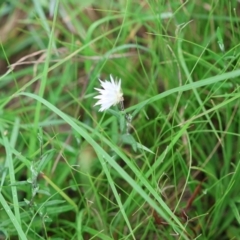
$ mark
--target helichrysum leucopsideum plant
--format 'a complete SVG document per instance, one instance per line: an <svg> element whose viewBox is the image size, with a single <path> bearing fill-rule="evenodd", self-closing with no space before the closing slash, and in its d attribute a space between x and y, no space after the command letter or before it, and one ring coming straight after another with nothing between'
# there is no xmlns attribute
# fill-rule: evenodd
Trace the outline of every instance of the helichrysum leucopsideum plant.
<svg viewBox="0 0 240 240"><path fill-rule="evenodd" d="M96 88L94 89L98 91L99 95L98 95L93 98L98 99L98 100L94 106L99 105L100 105L100 107L99 111L102 112L107 110L112 106L116 106L114 105L120 104L121 110L121 114L117 113L113 111L114 115L118 116L120 123L120 129L123 134L122 137L122 142L128 144L130 144L134 150L135 152L138 148L153 153L151 150L141 144L136 142L133 136L129 134L129 132L131 124L132 117L130 114L126 114L124 108L123 99L124 101L123 94L121 87L121 79L117 80L113 80L115 79L110 75L110 81L103 81L99 79L102 89ZM123 130L124 129L126 129L125 135Z"/></svg>

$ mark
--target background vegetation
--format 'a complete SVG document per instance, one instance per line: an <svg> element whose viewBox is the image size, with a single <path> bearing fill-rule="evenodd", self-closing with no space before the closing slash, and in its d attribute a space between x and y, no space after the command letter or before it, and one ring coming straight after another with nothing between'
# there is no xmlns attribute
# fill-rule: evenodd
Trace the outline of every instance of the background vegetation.
<svg viewBox="0 0 240 240"><path fill-rule="evenodd" d="M0 1L0 146L0 239L222 239L239 239L240 233L240 194L239 190L240 172L239 160L240 132L239 88L240 22L239 1L209 1L205 0L183 1L146 0L97 1L69 0L55 1ZM94 107L97 92L93 89L100 86L98 79L109 79L109 74L122 79L125 113L121 112L117 106L103 113L98 112L99 107ZM132 119L127 134L125 114Z"/></svg>

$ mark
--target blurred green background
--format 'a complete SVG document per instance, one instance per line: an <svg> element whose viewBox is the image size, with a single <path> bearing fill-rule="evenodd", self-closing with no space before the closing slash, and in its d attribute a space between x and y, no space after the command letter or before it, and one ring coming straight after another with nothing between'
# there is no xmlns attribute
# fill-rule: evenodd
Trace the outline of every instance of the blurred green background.
<svg viewBox="0 0 240 240"><path fill-rule="evenodd" d="M49 0L15 1L0 1L0 184L0 239L222 239L240 239L239 154L240 141L239 106L240 1L168 1L160 0L152 1L121 0L117 1ZM114 78L122 80L125 113L117 105L102 114L95 105L97 92L93 88L101 88L98 79L109 80L110 73ZM132 118L129 133L126 133L126 114Z"/></svg>

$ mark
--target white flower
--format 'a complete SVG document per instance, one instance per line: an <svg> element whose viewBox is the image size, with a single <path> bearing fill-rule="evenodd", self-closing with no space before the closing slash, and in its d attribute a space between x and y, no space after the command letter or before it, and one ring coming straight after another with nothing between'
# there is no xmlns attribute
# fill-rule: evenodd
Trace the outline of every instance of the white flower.
<svg viewBox="0 0 240 240"><path fill-rule="evenodd" d="M101 94L93 98L98 99L99 99L95 105L93 106L100 105L101 105L101 108L98 110L101 112L108 109L109 108L114 105L118 104L119 102L123 101L123 94L121 90L121 79L118 81L114 81L113 77L110 74L111 83L110 81L106 81L104 82L99 79L100 82L103 89L94 88Z"/></svg>

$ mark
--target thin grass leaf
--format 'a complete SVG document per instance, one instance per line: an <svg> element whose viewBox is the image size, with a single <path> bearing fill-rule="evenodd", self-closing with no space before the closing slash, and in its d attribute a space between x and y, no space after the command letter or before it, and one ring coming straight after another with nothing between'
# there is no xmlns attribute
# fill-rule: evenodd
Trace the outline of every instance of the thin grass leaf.
<svg viewBox="0 0 240 240"><path fill-rule="evenodd" d="M19 95L26 96L35 99L39 101L50 109L58 115L63 119L84 138L85 138L88 143L94 148L100 160L104 159L128 182L148 203L154 209L167 221L168 221L171 226L173 226L176 231L185 239L187 239L185 235L185 228L172 212L169 208L165 203L155 191L149 183L143 176L140 179L143 185L152 193L154 197L160 204L161 208L155 202L122 168L120 168L118 164L99 146L83 128L79 126L69 117L57 108L44 99L34 94L28 93L19 93ZM133 165L119 149L110 142L108 140L104 139L108 144L129 166L134 172L137 176L141 176L141 174L137 168ZM116 200L118 201L118 195L115 195ZM101 164L104 165L104 161L101 161ZM104 174L108 174L107 170ZM177 224L175 226L174 222Z"/></svg>

